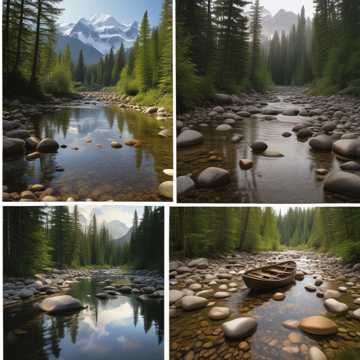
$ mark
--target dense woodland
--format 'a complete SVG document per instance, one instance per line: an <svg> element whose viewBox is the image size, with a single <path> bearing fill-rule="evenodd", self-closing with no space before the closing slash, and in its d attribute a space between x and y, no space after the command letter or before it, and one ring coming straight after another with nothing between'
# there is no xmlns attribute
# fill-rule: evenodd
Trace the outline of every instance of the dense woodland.
<svg viewBox="0 0 360 360"><path fill-rule="evenodd" d="M232 1L222 0L178 0L176 9L177 13L177 68L178 110L183 111L209 98L216 92L239 93L248 89L264 90L272 83L278 85L311 85L316 93L328 94L340 91L360 96L360 2L356 0L314 0L315 12L314 20L307 18L303 7L298 17L298 23L294 25L289 34L276 32L270 40L261 35L263 10L260 0L247 1L239 0ZM246 16L248 3L252 3L250 15Z"/></svg>
<svg viewBox="0 0 360 360"><path fill-rule="evenodd" d="M286 214L278 214L271 208L171 208L171 224L170 228L171 252L172 256L186 257L201 256L218 256L229 251L245 251L249 252L294 249L313 249L331 253L338 256L342 256L346 261L353 262L360 261L360 208L290 208Z"/></svg>
<svg viewBox="0 0 360 360"><path fill-rule="evenodd" d="M72 63L72 54L68 45L62 54L56 54L55 50L56 40L56 23L62 11L61 6L62 0L5 0L3 4L3 30L4 40L3 47L4 55L3 59L4 87L6 96L27 95L40 95L46 93L64 95L77 90L98 90L104 87L117 86L118 91L130 95L138 95L136 100L150 104L156 102L171 103L172 83L172 1L164 0L161 17L161 21L158 27L152 28L150 26L147 12L145 12L141 25L139 35L133 48L127 51L122 47L115 53L113 49L96 65L86 66L82 50L76 55L78 59L76 63Z"/></svg>
<svg viewBox="0 0 360 360"><path fill-rule="evenodd" d="M6 275L26 275L41 271L47 267L55 266L60 268L69 267L119 266L126 265L136 268L152 268L163 272L164 222L163 207L144 207L144 216L140 219L135 211L130 242L121 245L112 238L105 224L99 225L94 212L89 225L85 226L79 221L79 212L77 206L73 208L62 206L58 207L8 207L4 209L4 270Z"/></svg>

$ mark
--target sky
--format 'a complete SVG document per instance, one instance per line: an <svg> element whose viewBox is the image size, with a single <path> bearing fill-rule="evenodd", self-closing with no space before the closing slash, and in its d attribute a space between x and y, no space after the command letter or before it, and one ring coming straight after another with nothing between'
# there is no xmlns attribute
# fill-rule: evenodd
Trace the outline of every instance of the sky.
<svg viewBox="0 0 360 360"><path fill-rule="evenodd" d="M260 0L261 3L264 8L270 11L273 15L279 11L280 9L284 9L288 11L292 11L296 13L296 14L300 13L302 6L305 6L306 15L312 17L314 8L313 5L313 0Z"/></svg>
<svg viewBox="0 0 360 360"><path fill-rule="evenodd" d="M151 24L156 26L159 22L161 12L162 0L63 0L60 7L64 9L63 13L59 21L61 23L67 23L76 22L81 18L89 18L96 14L108 14L113 16L120 22L124 24L129 24L135 21L140 22L146 10L148 10Z"/></svg>
<svg viewBox="0 0 360 360"><path fill-rule="evenodd" d="M119 220L130 228L132 225L133 217L135 209L137 210L138 216L140 218L142 217L144 210L144 206L133 206L111 205L78 205L79 212L84 215L88 222L93 212L94 208L96 208L96 214L97 220L99 224L105 222L103 221L109 222L115 220Z"/></svg>

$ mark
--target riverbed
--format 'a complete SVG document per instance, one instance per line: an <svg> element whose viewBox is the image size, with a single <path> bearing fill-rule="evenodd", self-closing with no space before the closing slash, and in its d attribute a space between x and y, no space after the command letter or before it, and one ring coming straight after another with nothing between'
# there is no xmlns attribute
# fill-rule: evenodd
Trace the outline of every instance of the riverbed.
<svg viewBox="0 0 360 360"><path fill-rule="evenodd" d="M36 302L26 302L5 310L4 315L4 349L5 359L48 359L75 359L97 360L102 359L118 359L120 355L128 360L143 359L158 360L163 358L163 333L164 329L163 306L161 299L150 299L143 301L133 294L123 294L119 293L115 296L110 296L106 299L100 299L95 296L109 283L109 274L107 277L95 276L75 282L66 293L80 300L86 309L74 314L54 316L43 313L35 307ZM123 284L131 283L128 277L122 276L120 280L113 279L112 283Z"/></svg>
<svg viewBox="0 0 360 360"><path fill-rule="evenodd" d="M81 102L63 107L56 108L52 111L29 119L27 126L32 135L39 139L48 138L54 139L60 146L56 153L43 153L38 157L30 161L25 158L4 159L4 184L7 188L7 193L20 193L32 185L40 184L46 189L52 189L49 194L63 201L70 199L78 201L90 199L94 201L161 201L158 188L162 182L172 180L162 171L172 168L172 137L158 135L161 131L172 128L172 121L168 118L160 118L139 112L126 110L119 107L98 102ZM125 145L130 141L134 142L130 145ZM115 148L112 143L118 144Z"/></svg>
<svg viewBox="0 0 360 360"><path fill-rule="evenodd" d="M206 290L221 291L229 291L229 296L223 299L216 299L209 295L207 307L193 311L183 311L180 305L171 305L172 317L170 323L171 345L171 359L236 359L276 360L281 359L307 359L310 347L317 347L325 353L328 359L335 359L341 352L346 350L357 356L352 357L343 357L343 359L356 359L360 352L360 321L351 317L351 311L360 307L353 302L360 295L360 273L353 271L338 259L311 253L287 252L252 255L243 253L230 256L223 260L210 260L207 268L197 269L192 266L187 274L178 268L190 262L177 263L173 262L170 280L171 288L189 292L191 285L200 283L201 287L197 292ZM305 275L303 280L298 280L288 287L264 293L255 293L250 291L243 282L241 275L245 270L262 265L266 262L277 262L290 259L296 261L298 270L302 270ZM288 320L299 320L316 315L322 315L334 321L339 329L337 335L327 336L316 336L306 333L298 328L287 328L282 324ZM257 320L257 329L253 335L241 341L230 341L224 338L222 323L240 317L251 317ZM346 292L341 292L339 300L349 306L349 312L339 315L328 311L324 305L324 299L318 295L330 289L336 290L342 286L347 287ZM231 312L229 317L225 320L214 321L209 319L208 313L213 306L228 307ZM305 286L310 285L314 286L315 279L324 279L314 292L306 291ZM285 296L285 300L277 301L272 298L275 292L282 292ZM232 275L227 280L217 275L221 273ZM214 275L212 285L209 284L211 275Z"/></svg>

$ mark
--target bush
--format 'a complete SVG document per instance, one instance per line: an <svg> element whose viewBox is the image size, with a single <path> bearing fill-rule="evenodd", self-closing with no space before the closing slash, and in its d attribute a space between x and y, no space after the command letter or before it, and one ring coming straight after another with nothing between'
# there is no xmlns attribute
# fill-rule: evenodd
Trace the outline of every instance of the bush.
<svg viewBox="0 0 360 360"><path fill-rule="evenodd" d="M72 77L70 71L66 70L66 69L62 64L58 63L54 67L53 71L48 75L44 82L44 88L45 92L53 94L68 94L73 92Z"/></svg>

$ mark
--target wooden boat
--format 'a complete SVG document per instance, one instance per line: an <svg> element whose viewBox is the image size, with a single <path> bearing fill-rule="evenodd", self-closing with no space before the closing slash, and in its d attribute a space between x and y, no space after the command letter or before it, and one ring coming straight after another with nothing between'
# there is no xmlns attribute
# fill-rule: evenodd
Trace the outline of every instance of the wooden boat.
<svg viewBox="0 0 360 360"><path fill-rule="evenodd" d="M291 283L295 280L296 270L296 263L293 261L287 261L278 263L257 268L247 271L243 276L244 281L248 288L255 290L267 290L275 288L285 287Z"/></svg>

